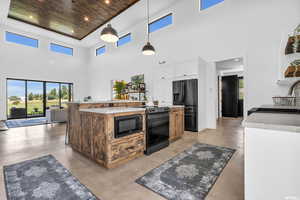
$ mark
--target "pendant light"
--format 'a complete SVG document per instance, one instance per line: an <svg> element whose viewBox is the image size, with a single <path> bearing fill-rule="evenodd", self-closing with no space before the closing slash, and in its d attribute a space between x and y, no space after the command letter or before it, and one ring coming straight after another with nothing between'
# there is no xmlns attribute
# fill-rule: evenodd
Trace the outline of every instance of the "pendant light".
<svg viewBox="0 0 300 200"><path fill-rule="evenodd" d="M102 30L100 38L104 41L106 42L113 43L117 42L119 39L117 31L110 25L112 24L108 24L107 27L106 27Z"/></svg>
<svg viewBox="0 0 300 200"><path fill-rule="evenodd" d="M155 53L155 49L151 44L149 40L150 35L149 34L149 0L147 0L147 44L143 47L142 52L145 55L154 55Z"/></svg>

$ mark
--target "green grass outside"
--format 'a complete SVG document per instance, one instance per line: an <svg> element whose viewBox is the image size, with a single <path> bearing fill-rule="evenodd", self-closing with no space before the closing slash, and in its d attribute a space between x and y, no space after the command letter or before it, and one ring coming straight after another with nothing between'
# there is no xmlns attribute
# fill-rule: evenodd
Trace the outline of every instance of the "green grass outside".
<svg viewBox="0 0 300 200"><path fill-rule="evenodd" d="M28 101L27 104L28 111L27 112L28 115L43 115L43 101L39 100L31 100L33 101ZM10 116L10 110L12 107L21 108L25 108L25 102L20 101L20 103L16 105L13 105L13 101L9 101L8 104L8 116ZM49 107L55 105L59 105L59 100L50 100L48 101L47 102L46 107ZM67 106L66 102L69 102L65 100L62 100L62 107L66 108Z"/></svg>

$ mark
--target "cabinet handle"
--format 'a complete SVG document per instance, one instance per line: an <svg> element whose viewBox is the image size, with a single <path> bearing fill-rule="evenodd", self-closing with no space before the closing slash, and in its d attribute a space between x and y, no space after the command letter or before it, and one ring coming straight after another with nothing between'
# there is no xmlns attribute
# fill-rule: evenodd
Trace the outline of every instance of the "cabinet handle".
<svg viewBox="0 0 300 200"><path fill-rule="evenodd" d="M127 147L126 150L132 150L136 147L132 146L131 147Z"/></svg>

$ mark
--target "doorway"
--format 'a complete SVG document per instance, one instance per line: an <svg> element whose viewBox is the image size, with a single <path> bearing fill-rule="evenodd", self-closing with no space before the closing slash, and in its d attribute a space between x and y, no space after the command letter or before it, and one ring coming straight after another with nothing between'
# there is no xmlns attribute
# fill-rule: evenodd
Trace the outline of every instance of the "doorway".
<svg viewBox="0 0 300 200"><path fill-rule="evenodd" d="M217 118L227 117L234 118L243 117L244 113L244 73L243 58L235 58L232 59L216 62L216 67L218 91L218 111Z"/></svg>

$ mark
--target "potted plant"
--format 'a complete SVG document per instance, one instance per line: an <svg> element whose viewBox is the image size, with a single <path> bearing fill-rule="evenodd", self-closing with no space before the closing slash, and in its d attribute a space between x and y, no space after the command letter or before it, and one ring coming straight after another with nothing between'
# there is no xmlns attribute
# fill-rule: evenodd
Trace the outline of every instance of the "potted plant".
<svg viewBox="0 0 300 200"><path fill-rule="evenodd" d="M300 24L299 24L294 31L293 35L289 37L286 47L285 52L286 55L296 53L300 53Z"/></svg>
<svg viewBox="0 0 300 200"><path fill-rule="evenodd" d="M123 95L123 91L126 89L126 85L127 85L125 81L121 80L123 81L116 81L114 82L114 86L113 86L115 93L116 91L115 98L116 99L125 99L125 96L127 95Z"/></svg>

